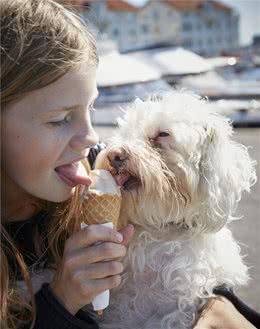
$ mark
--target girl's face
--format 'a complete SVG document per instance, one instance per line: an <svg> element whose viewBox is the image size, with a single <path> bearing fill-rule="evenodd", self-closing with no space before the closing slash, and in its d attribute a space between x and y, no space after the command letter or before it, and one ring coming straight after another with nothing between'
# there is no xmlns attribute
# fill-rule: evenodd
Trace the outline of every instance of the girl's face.
<svg viewBox="0 0 260 329"><path fill-rule="evenodd" d="M76 184L75 180L79 175L80 168L79 161L88 155L89 148L98 142L97 136L91 125L90 114L94 101L97 96L96 79L96 68L88 68L86 64L82 64L79 70L71 71L52 84L38 90L29 93L20 100L9 105L2 111L2 172L7 189L14 194L28 195L45 200L56 202L64 201L70 197Z"/></svg>

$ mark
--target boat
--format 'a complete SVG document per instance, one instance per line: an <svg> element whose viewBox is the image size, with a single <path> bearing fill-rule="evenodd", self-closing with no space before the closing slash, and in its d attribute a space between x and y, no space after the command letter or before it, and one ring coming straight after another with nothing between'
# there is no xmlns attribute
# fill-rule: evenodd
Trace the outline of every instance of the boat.
<svg viewBox="0 0 260 329"><path fill-rule="evenodd" d="M160 93L169 91L171 88L161 77L160 71L150 65L145 63L137 58L133 58L127 54L121 54L115 50L114 51L106 53L100 56L100 60L97 75L97 82L99 93L99 95L95 103L96 110L92 114L92 121L94 125L117 125L117 119L123 116L125 108L136 98L145 99L152 94Z"/></svg>
<svg viewBox="0 0 260 329"><path fill-rule="evenodd" d="M225 100L227 99L220 99L222 100L210 101L208 105L220 114L228 117L231 121L233 126L237 128L248 127L260 127L260 101L254 100L247 100L231 99Z"/></svg>
<svg viewBox="0 0 260 329"><path fill-rule="evenodd" d="M200 74L212 70L213 68L212 64L204 58L193 52L188 50L181 47L162 47L160 48L147 49L136 52L129 53L129 55L152 65L161 72L161 76L170 84L176 84L181 77Z"/></svg>
<svg viewBox="0 0 260 329"><path fill-rule="evenodd" d="M239 74L237 73L231 74L224 76L220 74L215 71L210 71L200 75L194 76L185 77L181 79L180 84L182 88L186 88L193 91L198 94L209 97L211 99L260 99L260 76L258 80L257 76L260 75L260 70L256 69L254 72L244 71Z"/></svg>

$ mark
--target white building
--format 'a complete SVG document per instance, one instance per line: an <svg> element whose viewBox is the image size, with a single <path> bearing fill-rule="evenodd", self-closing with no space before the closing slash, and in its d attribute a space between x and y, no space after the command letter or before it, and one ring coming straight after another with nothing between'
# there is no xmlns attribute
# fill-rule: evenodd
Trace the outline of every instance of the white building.
<svg viewBox="0 0 260 329"><path fill-rule="evenodd" d="M125 1L119 0L116 1L102 0L90 2L91 9L86 18L97 26L99 32L104 33L117 42L118 48L121 52L143 48L162 45L174 45L178 43L179 29L181 26L180 14L172 7L166 4L162 1L148 1L145 6L141 7L132 5Z"/></svg>
<svg viewBox="0 0 260 329"><path fill-rule="evenodd" d="M239 15L235 10L219 1L208 0L198 1L178 1L174 0L169 2L180 12L182 24L180 37L182 46L202 55L210 56L214 56L237 49L239 45Z"/></svg>
<svg viewBox="0 0 260 329"><path fill-rule="evenodd" d="M235 10L219 1L207 0L147 0L146 4L142 7L131 4L125 0L98 0L98 1L88 1L91 9L87 14L87 19L95 24L98 30L102 33L106 33L109 37L116 41L121 52L163 45L180 45L201 55L210 56L215 56L225 52L229 52L237 48L239 44L239 15Z"/></svg>

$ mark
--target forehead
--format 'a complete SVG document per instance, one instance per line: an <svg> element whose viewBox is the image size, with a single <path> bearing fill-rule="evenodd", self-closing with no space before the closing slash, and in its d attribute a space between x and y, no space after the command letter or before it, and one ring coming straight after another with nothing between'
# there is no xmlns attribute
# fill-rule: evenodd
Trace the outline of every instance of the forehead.
<svg viewBox="0 0 260 329"><path fill-rule="evenodd" d="M81 64L78 68L67 72L66 74L54 82L40 89L28 93L22 98L14 104L11 104L10 109L19 108L20 112L27 113L35 112L39 113L57 109L76 105L85 106L91 102L95 97L97 92L96 81L96 67L88 67L85 65Z"/></svg>

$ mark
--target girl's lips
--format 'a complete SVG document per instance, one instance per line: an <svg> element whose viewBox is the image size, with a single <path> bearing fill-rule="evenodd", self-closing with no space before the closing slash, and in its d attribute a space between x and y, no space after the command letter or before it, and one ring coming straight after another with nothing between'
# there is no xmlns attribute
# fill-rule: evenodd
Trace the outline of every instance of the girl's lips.
<svg viewBox="0 0 260 329"><path fill-rule="evenodd" d="M55 170L60 178L68 185L71 187L74 187L80 184L89 186L92 182L90 178L88 177L85 169L82 163L78 162L74 162L72 163L60 166L55 168Z"/></svg>

